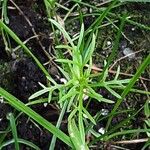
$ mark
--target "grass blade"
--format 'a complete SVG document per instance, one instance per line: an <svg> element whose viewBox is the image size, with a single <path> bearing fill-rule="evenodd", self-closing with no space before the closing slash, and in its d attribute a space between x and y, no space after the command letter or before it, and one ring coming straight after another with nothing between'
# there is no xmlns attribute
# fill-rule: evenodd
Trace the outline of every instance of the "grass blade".
<svg viewBox="0 0 150 150"><path fill-rule="evenodd" d="M17 131L15 121L15 119L12 113L9 113L7 116L7 118L10 122L10 124L12 132L14 139L15 146L15 150L19 150L19 144L17 135Z"/></svg>

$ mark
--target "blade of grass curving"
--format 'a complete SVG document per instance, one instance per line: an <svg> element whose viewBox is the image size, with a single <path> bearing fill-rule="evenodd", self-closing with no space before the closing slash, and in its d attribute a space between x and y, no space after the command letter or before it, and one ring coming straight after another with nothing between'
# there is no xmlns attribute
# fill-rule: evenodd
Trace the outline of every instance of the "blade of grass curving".
<svg viewBox="0 0 150 150"><path fill-rule="evenodd" d="M87 49L88 50L84 51L82 58L83 56L83 66L89 61L92 56L93 53L95 48L96 38L94 34L93 33L91 43Z"/></svg>
<svg viewBox="0 0 150 150"><path fill-rule="evenodd" d="M106 130L108 130L109 127L112 119L113 117L113 115L118 108L119 106L122 102L133 86L137 80L140 76L141 74L146 68L150 63L150 54L149 54L140 66L137 71L135 75L134 75L129 83L124 90L121 95L122 98L120 100L119 98L113 109L111 112L111 114L110 118L109 118L106 126Z"/></svg>
<svg viewBox="0 0 150 150"><path fill-rule="evenodd" d="M150 91L146 91L132 88L131 87L130 92L137 93L141 94L150 95ZM111 88L116 89L124 90L126 87L127 86L117 86L111 85L113 86L110 85Z"/></svg>
<svg viewBox="0 0 150 150"><path fill-rule="evenodd" d="M4 20L6 24L9 24L9 19L7 14L7 10L8 6L7 8L8 0L3 0L2 9L2 16L4 16ZM2 17L2 19L3 19L3 18Z"/></svg>
<svg viewBox="0 0 150 150"><path fill-rule="evenodd" d="M80 133L74 119L70 119L69 121L68 119L68 129L72 142L73 143L76 150L78 150L82 149L82 144L83 146L82 140L80 136Z"/></svg>
<svg viewBox="0 0 150 150"><path fill-rule="evenodd" d="M109 140L114 137L116 136L128 134L136 133L149 132L150 132L150 129L133 129L131 130L127 130L119 132L114 133L108 136L107 135L107 140Z"/></svg>
<svg viewBox="0 0 150 150"><path fill-rule="evenodd" d="M7 118L10 122L11 130L14 138L15 150L19 150L19 144L18 139L16 126L15 121L15 119L12 113L8 113L10 114L7 114Z"/></svg>
<svg viewBox="0 0 150 150"><path fill-rule="evenodd" d="M40 148L31 142L28 141L23 139L18 138L18 142L22 144L26 145L36 150L42 150ZM15 142L15 140L13 139L11 140L10 140L1 144L0 146L0 150L3 150L1 149Z"/></svg>
<svg viewBox="0 0 150 150"><path fill-rule="evenodd" d="M2 88L0 86L0 95L4 97L10 104L10 105L23 112L30 117L36 122L42 126L53 134L55 135L61 140L69 146L72 147L74 146L72 144L69 137L64 133L60 130L58 129L52 124L42 117L37 113L30 108L24 105L26 104L23 103L15 97L6 91Z"/></svg>
<svg viewBox="0 0 150 150"><path fill-rule="evenodd" d="M84 34L84 24L82 22L80 33L78 43L77 48L79 51L83 40Z"/></svg>
<svg viewBox="0 0 150 150"><path fill-rule="evenodd" d="M56 126L58 129L60 127L62 120L66 111L67 105L68 105L68 101L65 101L65 102L59 116ZM50 150L54 150L56 142L57 137L54 135L53 135L49 149Z"/></svg>
<svg viewBox="0 0 150 150"><path fill-rule="evenodd" d="M28 98L30 100L38 97L44 94L45 93L49 92L51 89L52 88L45 88L41 90L40 90L33 94Z"/></svg>
<svg viewBox="0 0 150 150"><path fill-rule="evenodd" d="M29 56L31 56L38 66L43 72L46 76L50 76L48 72L40 62L32 53L26 46L19 38L12 30L8 27L0 20L0 27L4 29L16 42L20 45Z"/></svg>
<svg viewBox="0 0 150 150"><path fill-rule="evenodd" d="M83 145L85 145L85 132L83 120L83 111L82 113L83 105L83 88L81 85L78 97L79 104L78 105L78 113L79 111L78 116L78 123L79 131L81 139Z"/></svg>

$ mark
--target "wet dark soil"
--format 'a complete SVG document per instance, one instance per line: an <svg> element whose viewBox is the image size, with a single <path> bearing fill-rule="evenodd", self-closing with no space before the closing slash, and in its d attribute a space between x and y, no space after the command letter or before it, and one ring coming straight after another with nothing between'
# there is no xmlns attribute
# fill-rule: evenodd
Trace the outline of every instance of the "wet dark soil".
<svg viewBox="0 0 150 150"><path fill-rule="evenodd" d="M32 29L34 29L39 38L34 38L28 41L26 45L31 49L34 54L42 63L46 63L50 59L44 53L43 49L49 52L49 48L52 46L53 42L50 37L51 31L50 27L48 23L45 18L46 16L43 1L39 0L29 0L25 1L17 0L13 2L15 2L24 14L22 14L10 1L8 5L15 9L9 9L8 14L9 19L10 23L8 25L19 37L23 41L24 41L35 35ZM46 78L36 65L33 60L26 55L21 48L14 52L5 50L5 45L1 36L0 39L0 86L4 88L10 92L22 101L27 104L29 96L40 89L39 82L45 85L46 83ZM121 46L125 43L127 47L131 47L135 51L143 49L142 53L137 54L133 60L126 59L120 63L122 70L120 71L128 73L134 74L141 61L143 60L143 56L145 57L149 52L149 44L146 42L149 41L149 34L142 30L131 25L127 25L125 28L125 33L135 44L131 44L125 37L121 39L120 47L117 56L119 58L123 56ZM18 136L23 139L27 139L37 145L43 150L48 150L50 141L52 136L48 131L39 126L24 115L21 115L17 120L17 126ZM107 27L110 29L105 29L101 31L99 37L96 50L94 57L94 62L98 67L102 67L103 61L111 52L109 48L104 48L104 44L106 39L114 40L114 29ZM45 118L55 125L59 115L59 111L55 104L51 105L47 105L46 108L43 104L39 104L31 107ZM120 110L125 110L129 107L134 109L132 111L133 113L137 110L143 105L146 99L143 95L135 94L130 94L126 99L126 103L124 103L120 106ZM7 112L13 112L19 114L7 104L0 100L0 131L4 131L9 126L9 122L6 118ZM92 101L89 105L89 111L94 115L98 111L102 109L106 109L110 112L114 105L100 104ZM144 116L142 112L138 117L131 121L130 128L134 128L143 127ZM150 8L150 6L145 5L133 4L135 5L126 6L126 10L127 9L132 11L131 6L134 10L138 12L143 11L143 7L148 10L147 7ZM122 113L115 117L112 122L112 126L114 126L123 120L128 117L126 113ZM56 149L67 149L66 145L59 141L56 145ZM94 21L94 18L86 17L85 20L86 28ZM99 90L98 92L103 94L107 98L115 98L104 90ZM71 34L74 34L77 30L79 22L69 25L71 26L78 25L72 29ZM11 47L13 49L18 45L9 37ZM97 129L106 125L107 119L104 119L103 122L96 127ZM133 146L129 146L130 149L141 149L141 146L137 144ZM65 123L62 123L61 129L66 132L67 128ZM10 132L6 135L5 140L11 139L12 137ZM12 146L7 146L4 150L12 150L15 148ZM148 78L150 77L149 73L147 70L143 77ZM30 148L22 145L21 150L29 150ZM139 84L139 88L143 89L143 84ZM150 22L149 20L144 21L148 25ZM73 3L70 3L67 7L73 6ZM145 82L145 84L148 88L149 82ZM133 102L132 99L136 99L136 102ZM30 22L30 23L26 20L26 16ZM104 147L101 149L110 149L108 148ZM142 40L144 36L144 40L140 41ZM61 10L58 11L61 13ZM143 21L141 20L141 24ZM140 44L140 42L144 42ZM66 28L69 29L70 27Z"/></svg>

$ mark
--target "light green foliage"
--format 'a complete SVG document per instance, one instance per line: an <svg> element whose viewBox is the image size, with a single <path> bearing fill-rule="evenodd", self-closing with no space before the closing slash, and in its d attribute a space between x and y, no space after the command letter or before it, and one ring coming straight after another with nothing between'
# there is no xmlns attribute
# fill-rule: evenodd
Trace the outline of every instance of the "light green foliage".
<svg viewBox="0 0 150 150"><path fill-rule="evenodd" d="M119 68L115 77L114 80L108 81L107 80L108 73L108 69L105 70L104 74L100 83L96 83L92 80L95 78L91 76L95 75L91 73L92 61L92 57L95 47L95 43L96 39L94 33L89 45L83 54L83 51L81 51L81 47L84 47L83 36L84 38L84 26L82 23L80 32L79 39L76 46L69 35L62 26L61 26L54 20L50 19L51 22L62 32L64 36L68 41L68 45L60 45L55 48L64 48L70 52L71 58L72 59L56 59L56 62L64 64L64 63L68 66L67 69L59 67L60 72L63 74L66 79L67 82L64 84L58 84L52 80L48 80L53 84L49 87L41 86L44 88L34 94L29 98L30 100L34 98L36 98L47 92L50 92L50 96L55 89L59 90L59 98L58 103L59 103L61 107L65 103L63 102L68 101L69 109L67 110L71 110L70 116L68 120L68 129L71 137L72 134L78 133L78 138L80 142L74 142L77 141L76 136L71 138L73 143L75 147L78 147L78 144L84 146L85 150L87 147L85 140L85 130L84 121L86 118L83 116L86 115L89 120L94 124L96 124L95 120L85 108L84 109L83 103L85 96L87 96L100 102L110 103L110 104L115 102L113 100L104 98L104 97L95 91L95 87L101 87L105 88L113 95L117 98L121 98L121 96L115 91L112 88L113 84L115 87L116 85L121 86L128 83L130 80L127 79L123 80L119 80L118 77L120 69ZM88 64L88 67L85 66Z"/></svg>

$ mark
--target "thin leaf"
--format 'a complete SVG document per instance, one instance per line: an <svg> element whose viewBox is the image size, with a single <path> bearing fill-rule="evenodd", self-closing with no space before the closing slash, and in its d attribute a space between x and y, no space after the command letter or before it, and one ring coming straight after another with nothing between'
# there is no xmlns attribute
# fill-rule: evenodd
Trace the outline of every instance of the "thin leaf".
<svg viewBox="0 0 150 150"><path fill-rule="evenodd" d="M58 128L60 128L60 126L62 122L64 115L65 114L68 103L68 102L67 100L64 104L58 119L56 126ZM53 135L49 149L50 150L54 150L56 144L56 140L58 138L54 135Z"/></svg>
<svg viewBox="0 0 150 150"><path fill-rule="evenodd" d="M117 70L114 80L117 80L119 76L120 70L120 64L117 68Z"/></svg>
<svg viewBox="0 0 150 150"><path fill-rule="evenodd" d="M63 103L62 102L70 97L71 97L77 94L77 90L76 92L75 89L77 87L73 86L68 92L67 94L62 97L59 101L59 103Z"/></svg>
<svg viewBox="0 0 150 150"><path fill-rule="evenodd" d="M69 72L67 72L59 66L56 67L59 69L59 70L69 82L70 79L70 77L68 73Z"/></svg>
<svg viewBox="0 0 150 150"><path fill-rule="evenodd" d="M105 87L111 94L120 99L121 97L121 96L108 86L106 85Z"/></svg>
<svg viewBox="0 0 150 150"><path fill-rule="evenodd" d="M29 100L36 98L44 94L45 93L49 92L51 88L45 88L33 94L29 97Z"/></svg>
<svg viewBox="0 0 150 150"><path fill-rule="evenodd" d="M96 38L95 40L95 35L93 34L92 40L90 45L89 46L83 54L83 65L85 65L90 59L91 58L95 48L95 42Z"/></svg>
<svg viewBox="0 0 150 150"><path fill-rule="evenodd" d="M54 61L58 62L65 63L75 64L75 62L71 60L67 59L57 59Z"/></svg>
<svg viewBox="0 0 150 150"><path fill-rule="evenodd" d="M71 138L71 140L76 150L80 150L83 149L83 146L79 131L77 127L74 119L70 119L72 120L68 120L68 131Z"/></svg>
<svg viewBox="0 0 150 150"><path fill-rule="evenodd" d="M88 93L87 91L87 95L93 98L98 100L100 102L113 103L115 103L113 101L102 97L103 96L95 92L92 88L88 87L89 91Z"/></svg>
<svg viewBox="0 0 150 150"><path fill-rule="evenodd" d="M83 109L83 111L87 116L90 121L95 125L96 125L96 121L94 119L87 110L83 107L82 111Z"/></svg>
<svg viewBox="0 0 150 150"><path fill-rule="evenodd" d="M80 46L81 46L84 35L84 24L82 22L80 33L78 42L77 49L80 50Z"/></svg>
<svg viewBox="0 0 150 150"><path fill-rule="evenodd" d="M150 116L150 107L149 100L147 100L144 106L144 112L147 118L149 118Z"/></svg>
<svg viewBox="0 0 150 150"><path fill-rule="evenodd" d="M12 132L14 139L15 146L15 150L19 150L19 144L18 139L16 126L15 121L15 119L12 113L10 113L7 115L7 119L9 119Z"/></svg>

